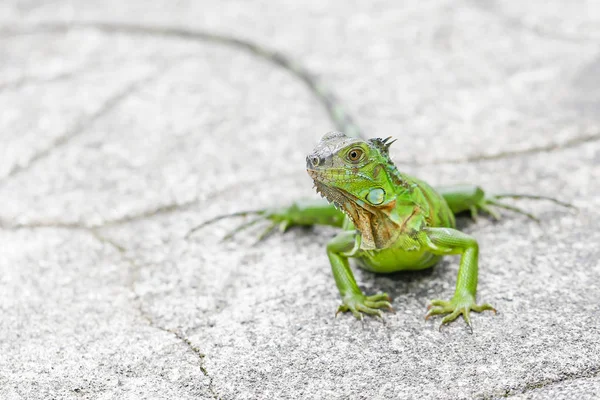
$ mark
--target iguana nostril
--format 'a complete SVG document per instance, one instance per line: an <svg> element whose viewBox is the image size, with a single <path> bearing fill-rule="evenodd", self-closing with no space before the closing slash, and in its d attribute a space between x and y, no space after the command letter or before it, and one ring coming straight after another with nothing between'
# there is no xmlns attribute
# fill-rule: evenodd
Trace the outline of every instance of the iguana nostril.
<svg viewBox="0 0 600 400"><path fill-rule="evenodd" d="M315 156L314 155L311 159L311 164L312 162L313 167L317 167L319 165L320 161L319 157Z"/></svg>

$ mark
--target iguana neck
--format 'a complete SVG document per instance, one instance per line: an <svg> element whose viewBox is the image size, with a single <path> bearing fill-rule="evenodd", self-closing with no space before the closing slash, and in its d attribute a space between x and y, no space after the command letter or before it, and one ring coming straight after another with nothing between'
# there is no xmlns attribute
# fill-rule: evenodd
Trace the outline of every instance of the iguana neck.
<svg viewBox="0 0 600 400"><path fill-rule="evenodd" d="M399 213L397 209L412 206L411 197L415 184L411 178L399 172L393 163L381 164L387 176L394 194L389 200L382 204L376 206L355 197L349 193L341 191L340 195L344 198L343 202L338 198L337 204L348 216L352 221L355 227L362 234L362 248L367 249L383 249L394 243L402 232L410 213L406 217L406 211Z"/></svg>
<svg viewBox="0 0 600 400"><path fill-rule="evenodd" d="M402 200L409 199L413 192L415 187L416 183L413 178L400 172L394 164L391 161L385 165L385 169L388 177L389 182L393 189L397 200Z"/></svg>

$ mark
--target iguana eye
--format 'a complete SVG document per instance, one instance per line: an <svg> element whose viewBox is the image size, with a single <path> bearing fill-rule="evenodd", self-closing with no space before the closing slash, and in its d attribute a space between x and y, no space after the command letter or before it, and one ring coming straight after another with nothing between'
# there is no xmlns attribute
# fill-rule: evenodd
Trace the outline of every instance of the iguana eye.
<svg viewBox="0 0 600 400"><path fill-rule="evenodd" d="M358 162L361 158L363 154L363 150L359 148L354 148L350 150L347 155L348 160L352 162Z"/></svg>

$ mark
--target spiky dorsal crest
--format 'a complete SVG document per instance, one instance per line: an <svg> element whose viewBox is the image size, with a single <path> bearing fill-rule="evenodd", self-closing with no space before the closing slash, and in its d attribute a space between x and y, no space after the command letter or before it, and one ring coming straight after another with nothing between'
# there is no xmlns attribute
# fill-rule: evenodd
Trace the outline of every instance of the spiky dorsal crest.
<svg viewBox="0 0 600 400"><path fill-rule="evenodd" d="M369 143L380 151L380 153L389 159L389 150L390 146L398 139L390 140L392 138L391 136L384 139L378 138L369 139Z"/></svg>
<svg viewBox="0 0 600 400"><path fill-rule="evenodd" d="M384 139L378 138L369 139L368 141L370 145L377 149L380 153L386 160L386 169L394 183L399 187L404 187L407 191L412 191L412 187L410 185L403 177L400 173L391 159L389 153L389 147L398 139L390 140L393 138L391 136Z"/></svg>

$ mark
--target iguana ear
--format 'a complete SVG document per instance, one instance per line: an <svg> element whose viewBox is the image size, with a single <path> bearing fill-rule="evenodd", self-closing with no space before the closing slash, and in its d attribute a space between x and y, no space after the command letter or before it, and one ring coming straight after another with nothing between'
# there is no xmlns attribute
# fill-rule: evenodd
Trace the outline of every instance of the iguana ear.
<svg viewBox="0 0 600 400"><path fill-rule="evenodd" d="M379 138L369 139L369 143L373 146L377 148L382 154L388 156L389 154L389 147L398 139L391 140L390 142L391 136L384 139Z"/></svg>

